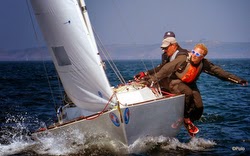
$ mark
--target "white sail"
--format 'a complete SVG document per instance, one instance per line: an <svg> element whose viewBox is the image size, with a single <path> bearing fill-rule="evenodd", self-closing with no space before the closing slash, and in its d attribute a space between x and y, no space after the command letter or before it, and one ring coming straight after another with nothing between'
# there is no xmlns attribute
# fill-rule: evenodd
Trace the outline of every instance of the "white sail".
<svg viewBox="0 0 250 156"><path fill-rule="evenodd" d="M66 92L69 97L77 106L90 111L101 111L112 95L112 90L102 66L102 62L101 61L88 17L86 11L83 17L80 6L77 0L31 0L31 4L40 27L47 44L48 48L51 53L53 61L62 83Z"/></svg>

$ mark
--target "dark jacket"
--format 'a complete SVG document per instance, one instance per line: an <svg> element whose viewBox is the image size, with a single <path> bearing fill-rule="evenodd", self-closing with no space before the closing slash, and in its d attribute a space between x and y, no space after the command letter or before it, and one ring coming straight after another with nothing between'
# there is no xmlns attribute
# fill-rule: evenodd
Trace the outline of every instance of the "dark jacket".
<svg viewBox="0 0 250 156"><path fill-rule="evenodd" d="M166 55L165 51L162 55L162 63L153 69L147 71L146 74L147 75L152 75L160 70L166 63L170 62L170 57ZM176 58L182 55L187 56L188 56L188 50L181 48L178 44L178 46L177 50L179 51L176 56L175 58Z"/></svg>
<svg viewBox="0 0 250 156"><path fill-rule="evenodd" d="M176 58L176 59L170 62L163 65L159 71L154 74L149 76L149 83L156 82L160 81L165 78L168 78L169 80L170 81L174 79L179 79L175 75L176 70L186 61L187 57L186 55L183 55ZM203 59L202 62L203 64L201 72L204 72L211 75L216 77L222 80L225 80L230 81L236 83L242 83L242 81L246 81L245 80L239 77L224 70L218 66L215 65L206 59ZM200 72L197 76L196 80L197 80L200 74Z"/></svg>

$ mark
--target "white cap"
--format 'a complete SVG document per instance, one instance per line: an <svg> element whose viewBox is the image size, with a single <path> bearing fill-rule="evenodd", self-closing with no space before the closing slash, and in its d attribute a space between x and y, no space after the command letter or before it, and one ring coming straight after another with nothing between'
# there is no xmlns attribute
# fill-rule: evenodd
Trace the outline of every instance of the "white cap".
<svg viewBox="0 0 250 156"><path fill-rule="evenodd" d="M173 37L169 37L165 38L162 42L161 48L165 48L169 46L171 44L177 43L176 39Z"/></svg>

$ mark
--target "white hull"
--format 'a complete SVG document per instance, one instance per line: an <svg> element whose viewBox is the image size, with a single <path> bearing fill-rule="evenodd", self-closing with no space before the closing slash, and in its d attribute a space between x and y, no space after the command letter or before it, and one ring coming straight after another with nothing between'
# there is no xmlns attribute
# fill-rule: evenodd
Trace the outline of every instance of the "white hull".
<svg viewBox="0 0 250 156"><path fill-rule="evenodd" d="M125 145L129 145L135 142L137 139L148 136L159 136L174 137L180 131L181 125L176 128L172 128L172 124L183 118L184 102L184 96L182 95L177 96L159 99L141 103L121 108L121 115L117 109L113 109L104 113L91 121L91 117L89 117L87 121L85 118L77 120L79 121L74 121L51 127L46 130L33 133L33 137L40 137L48 134L57 135L65 134L65 132L69 132L76 129L87 136L95 136L99 135L104 136L121 143ZM114 113L113 118L117 117L116 125L113 123L110 117L112 113ZM129 110L129 113L125 113ZM93 118L96 116L92 116Z"/></svg>

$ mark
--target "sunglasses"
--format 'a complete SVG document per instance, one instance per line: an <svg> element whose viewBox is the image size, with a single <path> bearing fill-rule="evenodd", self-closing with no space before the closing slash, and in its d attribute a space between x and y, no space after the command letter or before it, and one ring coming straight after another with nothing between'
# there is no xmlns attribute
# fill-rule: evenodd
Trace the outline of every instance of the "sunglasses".
<svg viewBox="0 0 250 156"><path fill-rule="evenodd" d="M200 57L201 56L205 56L201 54L200 53L193 50L192 49L192 54L195 54L195 56Z"/></svg>

